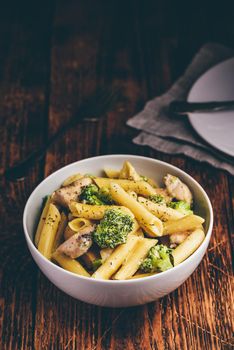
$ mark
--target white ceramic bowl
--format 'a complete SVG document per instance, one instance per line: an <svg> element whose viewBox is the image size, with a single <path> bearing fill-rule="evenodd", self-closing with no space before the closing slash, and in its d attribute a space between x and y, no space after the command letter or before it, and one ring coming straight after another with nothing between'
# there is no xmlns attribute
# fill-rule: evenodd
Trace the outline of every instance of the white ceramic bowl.
<svg viewBox="0 0 234 350"><path fill-rule="evenodd" d="M191 275L202 259L206 251L211 236L213 223L213 213L211 204L207 195L200 185L191 177L187 174L179 169L167 163L149 158L132 155L109 155L91 158L76 162L64 167L52 174L39 184L30 196L26 204L24 212L23 221L25 236L29 249L35 261L41 270L53 284L66 293L73 297L85 302L102 306L117 307L124 307L147 303L157 299L169 293L178 287ZM43 257L33 244L33 240L35 229L39 214L43 197L57 189L68 176L77 172L84 173L91 173L97 175L101 175L103 167L120 169L124 160L129 160L135 166L139 173L153 178L160 184L164 175L167 173L178 176L183 181L187 184L193 193L195 205L195 212L206 219L205 227L206 233L206 238L198 249L189 258L179 265L171 269L159 274L141 279L137 279L122 281L112 281L96 280L89 278L76 275L61 268Z"/></svg>

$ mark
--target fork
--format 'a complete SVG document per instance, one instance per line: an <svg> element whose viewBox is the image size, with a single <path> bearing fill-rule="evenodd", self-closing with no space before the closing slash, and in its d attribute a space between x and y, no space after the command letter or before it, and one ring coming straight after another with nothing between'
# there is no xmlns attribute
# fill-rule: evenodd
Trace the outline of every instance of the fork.
<svg viewBox="0 0 234 350"><path fill-rule="evenodd" d="M22 161L21 161L10 167L5 171L5 178L10 181L23 180L32 166L33 166L36 160L40 160L44 155L50 146L57 140L64 135L67 130L74 126L79 122L95 122L99 120L102 116L108 112L110 108L114 105L117 99L118 93L117 89L110 89L106 87L101 87L83 101L72 118L66 123L49 139L46 142L42 147L32 153Z"/></svg>

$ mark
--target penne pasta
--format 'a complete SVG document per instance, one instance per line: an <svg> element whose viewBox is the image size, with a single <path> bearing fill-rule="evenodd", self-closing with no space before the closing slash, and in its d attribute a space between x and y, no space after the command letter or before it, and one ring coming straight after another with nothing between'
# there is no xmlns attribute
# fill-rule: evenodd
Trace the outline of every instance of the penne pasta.
<svg viewBox="0 0 234 350"><path fill-rule="evenodd" d="M123 262L122 266L119 270L113 277L114 279L119 280L123 280L128 279L134 275L139 268L142 262L146 257L149 251L157 242L158 241L154 239L140 238L137 244L132 252L128 255L127 259Z"/></svg>
<svg viewBox="0 0 234 350"><path fill-rule="evenodd" d="M138 223L137 220L133 219L133 227L131 231L130 230L129 234L135 234L136 236L136 232L140 229L140 227Z"/></svg>
<svg viewBox="0 0 234 350"><path fill-rule="evenodd" d="M127 191L127 192L129 195L137 200L138 197L136 192L132 191Z"/></svg>
<svg viewBox="0 0 234 350"><path fill-rule="evenodd" d="M96 271L92 276L93 278L98 279L109 279L119 268L128 254L132 251L139 240L139 238L133 235L129 235L126 243L120 245L116 248L115 248L113 252L106 260Z"/></svg>
<svg viewBox="0 0 234 350"><path fill-rule="evenodd" d="M68 257L63 254L56 252L54 252L52 256L53 260L55 260L59 265L65 269L78 275L81 275L86 277L90 277L90 275L78 261L69 257Z"/></svg>
<svg viewBox="0 0 234 350"><path fill-rule="evenodd" d="M54 204L50 203L49 206L44 225L43 226L41 233L40 238L38 245L38 249L41 253L43 255L48 259L52 258L51 257L53 247L55 238L60 220L61 220L61 216L57 208Z"/></svg>
<svg viewBox="0 0 234 350"><path fill-rule="evenodd" d="M203 229L200 228L195 230L174 250L172 254L173 256L174 262L174 266L175 266L182 262L186 259L200 246L203 241L205 237L205 233L204 233Z"/></svg>
<svg viewBox="0 0 234 350"><path fill-rule="evenodd" d="M134 234L139 237L145 238L144 237L144 233L140 227Z"/></svg>
<svg viewBox="0 0 234 350"><path fill-rule="evenodd" d="M71 202L69 206L70 211L71 211L73 216L87 219L96 220L101 220L108 209L118 209L122 210L127 213L132 217L133 217L133 215L128 208L122 206L98 205L91 205L80 203L75 202Z"/></svg>
<svg viewBox="0 0 234 350"><path fill-rule="evenodd" d="M79 173L69 176L67 179L66 178L62 184L62 186L68 186L74 182L75 181L80 179L84 177L85 176Z"/></svg>
<svg viewBox="0 0 234 350"><path fill-rule="evenodd" d="M110 178L119 178L119 172L120 174L119 170L117 170L109 168L104 168L104 171L107 177Z"/></svg>
<svg viewBox="0 0 234 350"><path fill-rule="evenodd" d="M45 221L49 206L51 198L51 196L48 196L40 217L36 232L34 242L35 242L35 246L38 247L38 244L39 242L42 229L43 226Z"/></svg>
<svg viewBox="0 0 234 350"><path fill-rule="evenodd" d="M119 179L126 179L135 181L139 181L142 180L140 176L136 171L135 169L130 162L126 161L125 161L122 168L119 173Z"/></svg>
<svg viewBox="0 0 234 350"><path fill-rule="evenodd" d="M113 199L118 203L128 207L135 216L138 221L140 225L147 233L150 237L154 237L161 236L163 232L163 226L161 220L156 217L145 208L144 206L139 203L133 198L126 193L119 185L115 183L111 183L110 188L110 192Z"/></svg>
<svg viewBox="0 0 234 350"><path fill-rule="evenodd" d="M179 219L185 216L186 215L176 210L166 206L165 204L161 204L155 203L143 197L138 197L138 201L142 204L143 204L146 209L148 210L154 215L161 219L162 221L175 220Z"/></svg>
<svg viewBox="0 0 234 350"><path fill-rule="evenodd" d="M95 183L97 184L99 188L106 187L110 187L111 183L115 183L119 185L126 191L133 191L137 193L138 194L145 196L155 195L156 193L156 189L155 189L150 185L146 182L142 180L140 181L134 181L122 179L114 179L104 178L96 177L98 178L94 178Z"/></svg>
<svg viewBox="0 0 234 350"><path fill-rule="evenodd" d="M171 221L168 221L164 223L163 231L163 235L173 234L176 233L185 231L189 231L193 230L197 228L200 228L203 223L204 223L204 219L199 216L195 215L191 214L193 215L187 215L180 219Z"/></svg>
<svg viewBox="0 0 234 350"><path fill-rule="evenodd" d="M69 239L72 236L79 231L80 232L93 225L91 221L87 219L81 218L76 218L69 222L64 232L64 236L65 240Z"/></svg>
<svg viewBox="0 0 234 350"><path fill-rule="evenodd" d="M142 278L150 276L157 274L158 273L143 273L139 274L136 274L133 276L127 279L133 279Z"/></svg>
<svg viewBox="0 0 234 350"><path fill-rule="evenodd" d="M63 236L65 229L67 225L67 218L64 212L62 212L61 215L61 220L59 224L57 232L55 238L52 251L55 251L62 242L63 238Z"/></svg>
<svg viewBox="0 0 234 350"><path fill-rule="evenodd" d="M75 219L74 219L68 223L68 225L71 229L72 230L76 232L78 232L80 229L85 227L88 226L92 225L92 222L90 220L83 218L77 218Z"/></svg>

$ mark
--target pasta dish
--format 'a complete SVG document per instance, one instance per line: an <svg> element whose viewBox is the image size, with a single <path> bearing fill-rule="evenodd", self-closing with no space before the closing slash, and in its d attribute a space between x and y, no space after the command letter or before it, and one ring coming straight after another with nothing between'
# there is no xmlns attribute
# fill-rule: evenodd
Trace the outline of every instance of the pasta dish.
<svg viewBox="0 0 234 350"><path fill-rule="evenodd" d="M35 245L42 255L66 270L76 274L96 279L113 280L123 280L141 278L163 272L179 264L189 257L201 244L205 237L203 225L205 220L193 212L193 197L189 187L177 177L167 173L163 179L164 186L160 188L154 180L138 173L130 162L125 161L120 170L104 169L105 176L99 177L88 174L77 173L66 179L58 189L44 199L42 210L37 227L34 240Z"/></svg>

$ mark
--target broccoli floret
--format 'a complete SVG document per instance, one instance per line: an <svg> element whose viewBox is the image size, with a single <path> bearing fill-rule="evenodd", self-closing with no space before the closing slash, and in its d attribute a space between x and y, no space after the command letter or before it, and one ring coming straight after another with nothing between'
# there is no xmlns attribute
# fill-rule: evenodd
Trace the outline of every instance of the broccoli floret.
<svg viewBox="0 0 234 350"><path fill-rule="evenodd" d="M172 256L171 254L173 250L164 245L160 244L161 245L156 245L150 249L150 250L147 257L143 262L141 265L140 269L144 272L149 272L151 273L161 271L165 271L173 267L173 265L171 261L172 260Z"/></svg>
<svg viewBox="0 0 234 350"><path fill-rule="evenodd" d="M99 205L112 204L114 203L107 189L104 188L100 189L95 185L93 184L91 184L85 187L84 187L80 195L79 199L84 203L90 204L93 205Z"/></svg>
<svg viewBox="0 0 234 350"><path fill-rule="evenodd" d="M187 202L183 201L173 201L169 203L168 206L179 211L184 214L188 215L193 214L193 212L190 207L190 206Z"/></svg>
<svg viewBox="0 0 234 350"><path fill-rule="evenodd" d="M92 262L92 266L94 272L95 271L102 265L102 259L96 259Z"/></svg>
<svg viewBox="0 0 234 350"><path fill-rule="evenodd" d="M104 187L102 187L101 189L100 187L98 194L98 198L105 204L109 205L114 204L114 202L109 192L108 188Z"/></svg>
<svg viewBox="0 0 234 350"><path fill-rule="evenodd" d="M85 203L93 205L101 205L105 204L98 198L98 191L99 191L97 186L93 184L91 184L83 188L79 198L83 203Z"/></svg>
<svg viewBox="0 0 234 350"><path fill-rule="evenodd" d="M111 209L106 211L103 218L97 226L93 234L93 238L96 243L102 248L114 248L120 244L126 243L128 233L132 230L133 226L133 221L131 217L127 214L123 213L120 209Z"/></svg>
<svg viewBox="0 0 234 350"><path fill-rule="evenodd" d="M149 200L155 203L162 204L166 203L165 202L165 200L163 196L159 194L155 195L151 195L149 198Z"/></svg>

